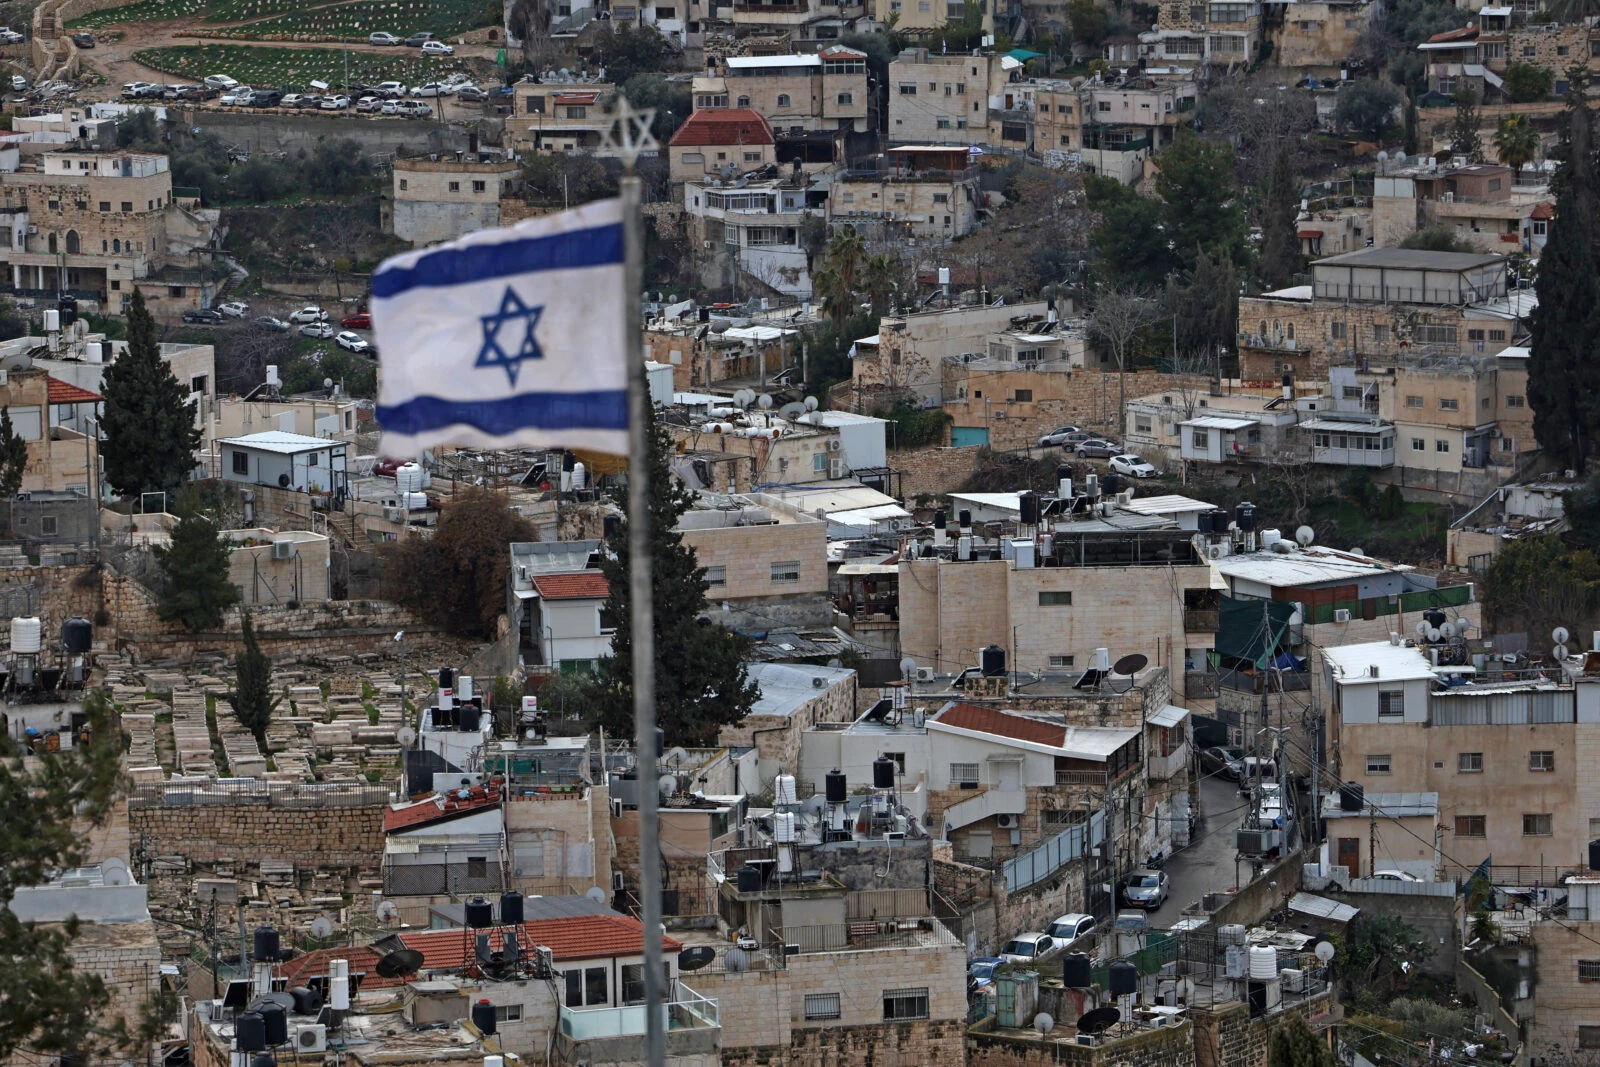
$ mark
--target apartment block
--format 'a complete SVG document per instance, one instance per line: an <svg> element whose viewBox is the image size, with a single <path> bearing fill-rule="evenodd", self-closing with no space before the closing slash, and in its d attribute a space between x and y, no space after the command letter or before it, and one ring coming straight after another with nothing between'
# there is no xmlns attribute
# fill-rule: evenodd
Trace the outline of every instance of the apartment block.
<svg viewBox="0 0 1600 1067"><path fill-rule="evenodd" d="M1438 227L1450 229L1460 239L1483 252L1501 254L1527 252L1537 255L1547 240L1553 197L1546 185L1516 187L1516 174L1507 165L1471 164L1466 166L1389 168L1377 176L1371 203L1374 247L1392 247L1417 230Z"/></svg>
<svg viewBox="0 0 1600 1067"><path fill-rule="evenodd" d="M749 108L764 116L780 137L799 137L812 132L847 131L864 132L868 127L870 105L865 54L835 43L813 54L728 56L720 60L710 73L694 80L694 108Z"/></svg>
<svg viewBox="0 0 1600 1067"><path fill-rule="evenodd" d="M948 242L977 230L982 197L977 167L969 164L967 148L926 145L892 148L882 159L836 172L829 200L829 220L837 224L873 223L889 239L917 238Z"/></svg>
<svg viewBox="0 0 1600 1067"><path fill-rule="evenodd" d="M1252 63L1259 57L1263 40L1263 4L1233 0L1198 0L1162 0L1158 8L1156 28L1139 35L1140 46L1147 57L1165 64L1205 62L1212 65L1237 66Z"/></svg>
<svg viewBox="0 0 1600 1067"><path fill-rule="evenodd" d="M1353 53L1360 38L1383 14L1383 5L1369 0L1314 0L1314 2L1297 2L1275 10L1268 8L1265 29L1266 40L1272 47L1272 61L1282 67L1331 72L1338 70L1340 63Z"/></svg>
<svg viewBox="0 0 1600 1067"><path fill-rule="evenodd" d="M524 184L522 166L512 159L496 159L480 154L469 160L463 152L448 158L395 158L392 179L391 230L396 236L421 246L455 239L466 234L501 225L501 200L516 193Z"/></svg>
<svg viewBox="0 0 1600 1067"><path fill-rule="evenodd" d="M1005 97L1017 96L1014 105L1003 98L991 110L990 144L1025 142L1027 147L1050 159L1076 162L1087 172L1114 178L1126 185L1142 179L1144 159L1172 142L1178 128L1191 122L1197 102L1197 86L1191 79L1158 79L1141 74L1104 82L1098 77L1076 87L1064 80L1036 80L1006 87Z"/></svg>
<svg viewBox="0 0 1600 1067"><path fill-rule="evenodd" d="M591 152L598 146L607 126L605 114L615 95L615 86L598 80L565 82L524 80L513 85L513 114L507 117L505 129L507 147L512 154L540 152Z"/></svg>
<svg viewBox="0 0 1600 1067"><path fill-rule="evenodd" d="M758 497L729 497L702 493L694 507L681 518L678 529L685 543L694 549L699 565L704 568L708 599L722 608L717 621L730 628L743 631L766 630L775 627L829 627L833 611L828 599L827 526L821 519L779 506L764 505Z"/></svg>
<svg viewBox="0 0 1600 1067"><path fill-rule="evenodd" d="M737 175L759 170L776 162L775 139L771 125L761 114L749 108L697 109L674 134L669 143L669 165L672 182L683 182L702 179L731 180Z"/></svg>
<svg viewBox="0 0 1600 1067"><path fill-rule="evenodd" d="M837 398L859 409L872 406L861 399L902 393L916 397L919 402L943 402L947 361L985 354L991 336L1009 331L1042 328L1051 311L1044 301L996 307L985 304L885 317L880 321L878 334L859 343L857 355L852 361L852 380Z"/></svg>
<svg viewBox="0 0 1600 1067"><path fill-rule="evenodd" d="M888 80L889 117L887 137L890 144L909 145L949 144L964 147L986 139L989 119L988 109L991 96L1001 92L1009 78L1000 61L1002 57L985 54L938 54L921 47L902 51L889 65Z"/></svg>
<svg viewBox="0 0 1600 1067"><path fill-rule="evenodd" d="M820 219L826 214L827 187L814 184L801 173L782 178L736 181L725 186L721 179L700 179L684 181L683 198L692 248L698 246L718 265L701 269L703 280L707 269L717 270L719 283L732 284L734 270L745 272L778 291L804 299L813 294L807 254L799 236L807 217Z"/></svg>

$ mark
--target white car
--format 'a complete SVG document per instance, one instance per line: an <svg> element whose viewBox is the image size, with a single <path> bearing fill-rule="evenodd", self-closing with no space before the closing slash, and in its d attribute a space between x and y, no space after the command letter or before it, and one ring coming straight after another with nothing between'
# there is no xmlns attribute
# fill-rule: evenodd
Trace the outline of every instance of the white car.
<svg viewBox="0 0 1600 1067"><path fill-rule="evenodd" d="M421 47L422 55L450 56L454 54L453 47L440 41L434 40L424 41Z"/></svg>
<svg viewBox="0 0 1600 1067"><path fill-rule="evenodd" d="M1158 476L1161 472L1155 467L1138 456L1131 454L1123 454L1111 457L1108 464L1111 470L1121 474L1137 478L1146 478Z"/></svg>
<svg viewBox="0 0 1600 1067"><path fill-rule="evenodd" d="M347 110L351 105L350 97L340 94L326 97L321 101L320 110Z"/></svg>
<svg viewBox="0 0 1600 1067"><path fill-rule="evenodd" d="M302 94L294 93L284 95L279 101L278 106L285 109L299 109L305 105L306 98Z"/></svg>
<svg viewBox="0 0 1600 1067"><path fill-rule="evenodd" d="M14 92L23 92L27 90L28 86L26 78L21 75L13 75L11 78L11 87Z"/></svg>
<svg viewBox="0 0 1600 1067"><path fill-rule="evenodd" d="M383 81L373 88L373 93L378 96L393 100L401 98L406 94L407 88L404 83L397 81Z"/></svg>
<svg viewBox="0 0 1600 1067"><path fill-rule="evenodd" d="M1020 934L1008 941L998 956L1003 962L1029 963L1052 951L1056 945L1055 939L1050 934L1034 932Z"/></svg>
<svg viewBox="0 0 1600 1067"><path fill-rule="evenodd" d="M376 46L397 46L403 43L402 39L392 34L382 31L374 32L369 35L369 44Z"/></svg>
<svg viewBox="0 0 1600 1067"><path fill-rule="evenodd" d="M220 103L225 106L249 106L253 98L254 92L253 88L248 86L236 86L220 98Z"/></svg>
<svg viewBox="0 0 1600 1067"><path fill-rule="evenodd" d="M376 96L362 96L357 102L355 108L358 113L374 113L378 111L382 103Z"/></svg>
<svg viewBox="0 0 1600 1067"><path fill-rule="evenodd" d="M130 83L125 83L121 89L121 94L124 98L133 99L139 98L147 94L150 89L155 87L150 83L137 81Z"/></svg>
<svg viewBox="0 0 1600 1067"><path fill-rule="evenodd" d="M432 106L420 100L401 101L397 106L396 113L405 116L427 118L433 115Z"/></svg>
<svg viewBox="0 0 1600 1067"><path fill-rule="evenodd" d="M297 325L314 323L327 321L328 313L318 306L305 306L290 313L288 317L290 322Z"/></svg>
<svg viewBox="0 0 1600 1067"><path fill-rule="evenodd" d="M334 338L337 345L345 350L356 353L365 353L372 347L368 341L351 331L341 331Z"/></svg>
<svg viewBox="0 0 1600 1067"><path fill-rule="evenodd" d="M1070 913L1061 916L1053 922L1047 930L1057 947L1068 947L1094 930L1096 922L1092 915L1080 913Z"/></svg>
<svg viewBox="0 0 1600 1067"><path fill-rule="evenodd" d="M378 109L378 113L382 115L395 115L400 114L400 109L403 102L392 100L384 101Z"/></svg>
<svg viewBox="0 0 1600 1067"><path fill-rule="evenodd" d="M9 28L0 29L0 43L7 44L13 44L20 43L26 40L26 36Z"/></svg>
<svg viewBox="0 0 1600 1067"><path fill-rule="evenodd" d="M443 83L433 82L414 87L409 91L412 97L436 97L449 95L452 91L451 87Z"/></svg>
<svg viewBox="0 0 1600 1067"><path fill-rule="evenodd" d="M248 304L238 301L221 304L215 309L226 317L242 319L249 315L250 309Z"/></svg>
<svg viewBox="0 0 1600 1067"><path fill-rule="evenodd" d="M1407 882L1417 882L1422 880L1417 877L1403 871L1390 869L1377 871L1373 873L1372 877L1378 879Z"/></svg>
<svg viewBox="0 0 1600 1067"><path fill-rule="evenodd" d="M299 327L298 332L304 336L324 340L334 337L335 331L331 325L319 322L306 324Z"/></svg>
<svg viewBox="0 0 1600 1067"><path fill-rule="evenodd" d="M204 80L205 87L224 90L231 90L237 87L239 83L227 75L208 75Z"/></svg>

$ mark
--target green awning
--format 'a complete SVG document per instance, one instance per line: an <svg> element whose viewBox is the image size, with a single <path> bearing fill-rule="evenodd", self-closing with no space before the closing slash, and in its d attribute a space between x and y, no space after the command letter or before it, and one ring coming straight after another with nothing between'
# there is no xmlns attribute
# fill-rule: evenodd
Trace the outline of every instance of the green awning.
<svg viewBox="0 0 1600 1067"><path fill-rule="evenodd" d="M1237 599L1224 596L1220 601L1219 621L1215 649L1219 656L1246 660L1263 670L1275 661L1277 650L1289 626L1295 607L1293 602L1255 599Z"/></svg>
<svg viewBox="0 0 1600 1067"><path fill-rule="evenodd" d="M1007 53L1008 56L1021 62L1036 58L1044 58L1044 54L1030 51L1018 48Z"/></svg>

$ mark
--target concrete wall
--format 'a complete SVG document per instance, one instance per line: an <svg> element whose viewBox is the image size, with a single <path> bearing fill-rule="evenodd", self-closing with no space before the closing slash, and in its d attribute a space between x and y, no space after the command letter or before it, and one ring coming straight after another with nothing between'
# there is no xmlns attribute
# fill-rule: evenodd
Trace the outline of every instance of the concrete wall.
<svg viewBox="0 0 1600 1067"><path fill-rule="evenodd" d="M1397 894L1344 892L1337 896L1339 901L1356 907L1369 914L1380 914L1400 919L1415 927L1432 948L1434 954L1418 966L1426 973L1442 977L1454 975L1457 971L1462 898L1401 895Z"/></svg>
<svg viewBox="0 0 1600 1067"><path fill-rule="evenodd" d="M215 134L226 143L247 147L252 151L293 153L314 150L319 140L355 140L365 154L391 155L402 151L408 154L466 151L469 147L467 127L420 119L373 120L350 117L324 117L308 112L265 114L204 109L183 111L182 124Z"/></svg>
<svg viewBox="0 0 1600 1067"><path fill-rule="evenodd" d="M195 863L231 862L251 865L265 859L293 862L298 868L340 867L377 868L384 846L383 805L318 809L278 808L244 804L196 807L152 807L136 797L129 802L129 827L134 836L147 835L149 851L155 855L182 854Z"/></svg>

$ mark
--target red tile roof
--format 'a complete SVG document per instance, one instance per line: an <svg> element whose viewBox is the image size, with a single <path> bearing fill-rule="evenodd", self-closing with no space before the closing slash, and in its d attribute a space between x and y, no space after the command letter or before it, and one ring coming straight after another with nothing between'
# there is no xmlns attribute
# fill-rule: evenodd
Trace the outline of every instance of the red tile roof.
<svg viewBox="0 0 1600 1067"><path fill-rule="evenodd" d="M343 959L349 961L351 974L365 973L360 984L360 989L387 988L404 984L405 979L380 977L375 970L381 954L370 946L351 946L336 948L315 950L280 964L275 969L275 975L287 978L289 987L301 985L311 977L328 974L330 960Z"/></svg>
<svg viewBox="0 0 1600 1067"><path fill-rule="evenodd" d="M674 134L670 141L671 146L683 146L770 145L776 142L771 126L761 114L748 108L703 108L695 111Z"/></svg>
<svg viewBox="0 0 1600 1067"><path fill-rule="evenodd" d="M617 915L586 915L527 921L520 926L518 939L522 952L531 954L534 946L548 946L556 961L595 959L644 954L640 922L632 917ZM475 951L473 932L463 929L436 931L401 931L399 936L406 946L424 954L424 969L451 969L464 967ZM492 951L502 946L502 927L488 930ZM664 951L681 951L682 944L669 937L663 937Z"/></svg>
<svg viewBox="0 0 1600 1067"><path fill-rule="evenodd" d="M103 400L103 396L52 376L48 376L48 396L50 404L55 405L99 402Z"/></svg>
<svg viewBox="0 0 1600 1067"><path fill-rule="evenodd" d="M1067 731L1065 726L1048 723L994 709L956 702L936 716L935 721L947 726L1060 748L1064 745Z"/></svg>
<svg viewBox="0 0 1600 1067"><path fill-rule="evenodd" d="M384 816L384 830L389 833L419 827L430 823L451 820L477 811L490 809L498 806L498 797L480 788L473 789L469 798L462 799L454 793L441 793L422 801L396 808L392 807L386 810Z"/></svg>
<svg viewBox="0 0 1600 1067"><path fill-rule="evenodd" d="M841 45L833 45L820 51L819 54L824 60L833 59L867 58L866 53Z"/></svg>
<svg viewBox="0 0 1600 1067"><path fill-rule="evenodd" d="M606 598L609 592L609 587L605 576L597 570L588 570L580 572L539 576L533 579L533 584L541 598L548 600L569 599Z"/></svg>
<svg viewBox="0 0 1600 1067"><path fill-rule="evenodd" d="M1297 233L1298 237L1304 239L1320 239L1324 234L1322 230L1318 229L1300 229Z"/></svg>
<svg viewBox="0 0 1600 1067"><path fill-rule="evenodd" d="M1468 24L1467 26L1457 29L1436 34L1430 37L1427 43L1440 43L1456 41L1466 42L1476 39L1478 32L1478 26L1474 24Z"/></svg>
<svg viewBox="0 0 1600 1067"><path fill-rule="evenodd" d="M1537 220L1552 220L1555 216L1553 205L1549 203L1541 203L1532 210L1530 217Z"/></svg>

